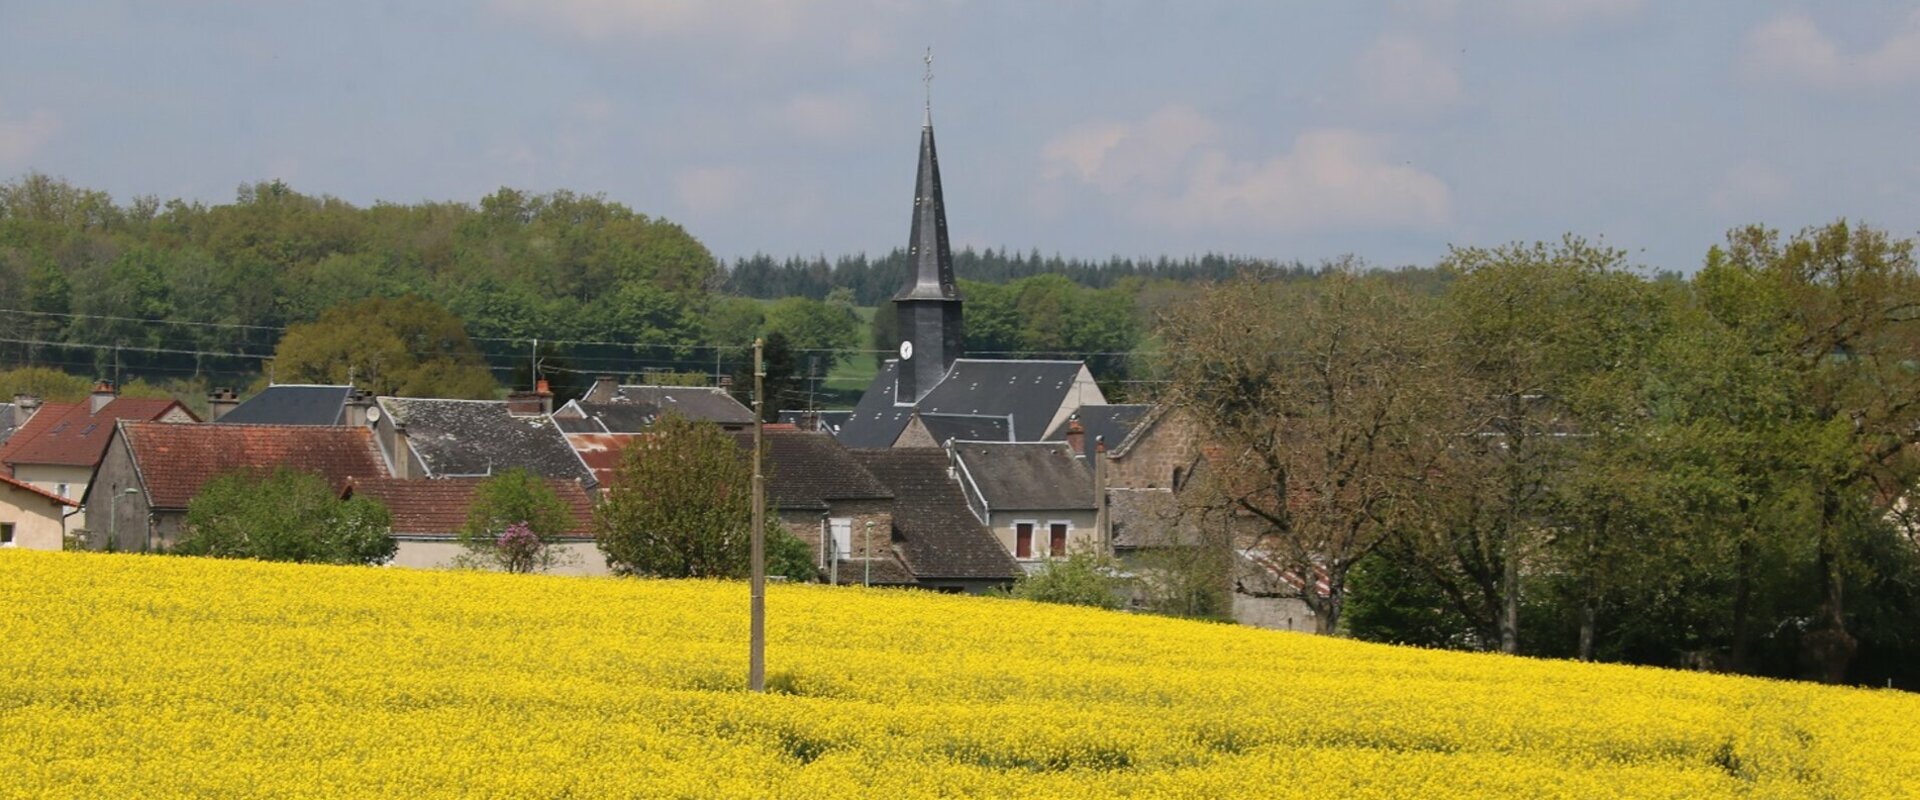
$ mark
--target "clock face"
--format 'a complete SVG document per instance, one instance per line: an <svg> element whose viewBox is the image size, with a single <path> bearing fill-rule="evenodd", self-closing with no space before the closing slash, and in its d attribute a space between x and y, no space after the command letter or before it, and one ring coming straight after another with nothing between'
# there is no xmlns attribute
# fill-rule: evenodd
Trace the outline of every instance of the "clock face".
<svg viewBox="0 0 1920 800"><path fill-rule="evenodd" d="M913 345L911 341L901 341L899 348L899 353L901 360L911 360L913 353Z"/></svg>

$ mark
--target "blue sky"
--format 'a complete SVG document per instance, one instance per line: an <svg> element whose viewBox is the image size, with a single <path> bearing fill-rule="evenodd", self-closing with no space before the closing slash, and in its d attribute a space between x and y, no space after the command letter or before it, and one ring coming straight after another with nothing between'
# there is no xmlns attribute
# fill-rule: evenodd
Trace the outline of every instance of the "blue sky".
<svg viewBox="0 0 1920 800"><path fill-rule="evenodd" d="M1789 230L1846 216L1910 237L1920 231L1920 13L1914 2L1655 2L1644 0L1385 0L1381 2L1002 2L871 0L496 0L492 2L130 3L90 2L0 5L0 178L38 170L127 199L139 193L225 203L240 183L269 178L355 202L476 199L500 186L596 193L685 225L719 255L880 252L906 243L922 99L921 52L934 47L933 106L954 243L1093 257L1223 252L1312 262L1349 253L1383 266L1433 263L1449 247L1581 235L1627 249L1645 266L1689 270L1730 226L1759 221Z"/></svg>

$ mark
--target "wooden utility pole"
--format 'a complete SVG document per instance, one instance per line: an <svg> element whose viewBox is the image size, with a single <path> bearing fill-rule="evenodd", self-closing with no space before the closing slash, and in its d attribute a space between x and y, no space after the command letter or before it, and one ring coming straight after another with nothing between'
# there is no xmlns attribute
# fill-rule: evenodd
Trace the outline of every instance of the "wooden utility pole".
<svg viewBox="0 0 1920 800"><path fill-rule="evenodd" d="M764 382L763 350L764 340L757 337L754 343L754 428L752 466L752 520L750 560L751 565L750 646L749 680L751 692L764 692L765 652L765 518L764 476L762 470Z"/></svg>

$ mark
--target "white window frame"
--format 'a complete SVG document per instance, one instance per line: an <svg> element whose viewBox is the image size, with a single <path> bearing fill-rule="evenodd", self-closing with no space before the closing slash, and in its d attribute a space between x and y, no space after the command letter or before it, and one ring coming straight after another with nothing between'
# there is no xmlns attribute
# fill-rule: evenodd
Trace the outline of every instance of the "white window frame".
<svg viewBox="0 0 1920 800"><path fill-rule="evenodd" d="M1065 552L1057 553L1052 552L1052 528L1056 525L1061 525L1065 527L1065 533L1063 537L1063 545L1064 549L1070 550L1074 531L1074 527L1071 520L1057 519L1047 521L1047 558L1065 558L1069 554Z"/></svg>
<svg viewBox="0 0 1920 800"><path fill-rule="evenodd" d="M852 518L829 518L829 527L830 539L835 559L851 559L852 539Z"/></svg>
<svg viewBox="0 0 1920 800"><path fill-rule="evenodd" d="M70 484L64 482L56 483L56 494L63 498L71 499L70 490Z"/></svg>

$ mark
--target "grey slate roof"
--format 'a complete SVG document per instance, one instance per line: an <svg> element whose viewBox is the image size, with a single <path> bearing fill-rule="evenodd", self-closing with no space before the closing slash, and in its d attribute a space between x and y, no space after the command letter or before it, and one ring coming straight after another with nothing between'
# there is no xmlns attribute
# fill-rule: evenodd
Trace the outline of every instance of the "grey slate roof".
<svg viewBox="0 0 1920 800"><path fill-rule="evenodd" d="M893 518L896 550L909 570L921 579L1001 579L1010 581L1024 574L1018 564L969 509L959 484L948 474L948 456L942 448L902 448L853 451L855 456L894 496Z"/></svg>
<svg viewBox="0 0 1920 800"><path fill-rule="evenodd" d="M596 419L584 416L564 416L556 412L553 418L554 422L564 433L608 433L606 426Z"/></svg>
<svg viewBox="0 0 1920 800"><path fill-rule="evenodd" d="M1099 441L1103 440L1109 452L1118 448L1153 407L1147 404L1116 404L1112 405L1081 405L1070 417L1047 434L1045 438L1051 441L1066 441L1069 423L1076 419L1081 422L1084 434L1084 455L1092 456Z"/></svg>
<svg viewBox="0 0 1920 800"><path fill-rule="evenodd" d="M4 443L18 427L16 420L17 410L13 403L0 403L0 443Z"/></svg>
<svg viewBox="0 0 1920 800"><path fill-rule="evenodd" d="M725 425L744 425L753 423L753 412L722 389L709 387L660 386L653 385L620 385L611 399L592 398L592 403L581 402L582 407L590 409L602 406L614 407L626 404L652 407L654 414L673 411L689 419L714 422ZM616 428L611 432L639 432L635 430L624 431Z"/></svg>
<svg viewBox="0 0 1920 800"><path fill-rule="evenodd" d="M764 430L766 453L763 468L767 478L767 493L770 504L781 510L827 510L832 500L863 500L888 499L893 496L888 488L875 479L847 449L827 433L770 427ZM752 433L748 431L733 434L744 456L751 453Z"/></svg>
<svg viewBox="0 0 1920 800"><path fill-rule="evenodd" d="M1095 508L1091 472L1064 442L955 442L951 449L962 467L961 479L975 487L992 510L1090 510Z"/></svg>
<svg viewBox="0 0 1920 800"><path fill-rule="evenodd" d="M935 442L943 444L954 440L977 441L1012 441L1012 421L1007 417L999 417L922 413L919 418Z"/></svg>
<svg viewBox="0 0 1920 800"><path fill-rule="evenodd" d="M916 405L922 414L1012 417L1012 439L1029 443L1042 440L1057 411L1067 402L1085 362L1077 361L962 359L956 359L943 380ZM888 447L897 440L915 406L894 404L897 359L884 362L840 435L843 443L856 448Z"/></svg>
<svg viewBox="0 0 1920 800"><path fill-rule="evenodd" d="M639 433L651 428L661 412L660 408L650 403L623 401L604 403L577 402L577 406L591 418L599 423L601 430L596 432L625 433ZM682 412L695 420L701 418Z"/></svg>
<svg viewBox="0 0 1920 800"><path fill-rule="evenodd" d="M569 444L562 431L548 415L511 415L506 402L382 397L377 400L384 414L404 426L413 450L418 454L432 477L487 475L518 466L545 478L580 481L585 485L594 486L594 477Z"/></svg>
<svg viewBox="0 0 1920 800"><path fill-rule="evenodd" d="M352 386L284 384L271 386L236 406L215 422L222 424L259 424L327 426L344 424L344 407L353 390Z"/></svg>

